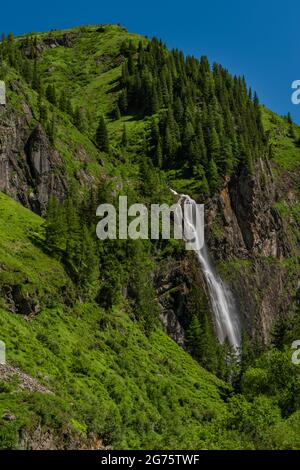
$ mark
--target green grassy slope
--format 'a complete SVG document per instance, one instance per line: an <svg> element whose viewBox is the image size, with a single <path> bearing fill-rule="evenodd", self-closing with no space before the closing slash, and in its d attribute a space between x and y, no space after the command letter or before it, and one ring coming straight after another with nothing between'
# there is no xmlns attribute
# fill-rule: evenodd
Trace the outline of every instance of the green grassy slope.
<svg viewBox="0 0 300 470"><path fill-rule="evenodd" d="M122 42L131 40L136 46L140 40L147 41L141 35L128 33L124 28L114 25L107 25L103 27L95 26L87 26L70 30L55 31L50 34L53 40L61 38L70 33L74 35L72 47L58 47L45 49L38 61L38 69L43 77L45 88L49 84L54 84L59 97L62 91L70 96L73 107L78 106L88 110L91 125L85 132L93 139L100 114L108 114L113 110L117 97L117 89L118 81L121 76L121 68L124 58L120 52ZM124 122L129 122L129 130L131 120L136 121L135 116L124 116L117 122L113 119L109 124L112 136L116 134L116 138ZM35 34L38 43L49 37L49 33Z"/></svg>
<svg viewBox="0 0 300 470"><path fill-rule="evenodd" d="M75 443L82 449L95 441L121 449L208 449L299 448L299 411L285 419L281 417L279 404L290 396L297 384L289 381L294 372L291 368L289 350L284 354L273 352L260 359L244 376L242 386L244 396L233 394L231 387L206 371L160 329L156 328L149 336L145 336L138 323L131 318L131 306L124 302L109 312L92 303L84 304L74 300L73 287L60 263L49 257L39 246L43 246L43 220L8 197L0 194L0 235L1 239L0 262L0 292L7 292L7 287L17 288L18 295L14 304L10 296L1 299L0 316L0 339L6 343L8 367L16 368L9 378L2 377L6 366L0 366L0 448L31 447L34 443L34 432L38 429L52 438L58 448L67 448ZM21 300L29 297L38 300L38 315L23 316ZM48 391L25 387L16 371L27 374ZM14 416L10 421L5 416Z"/></svg>
<svg viewBox="0 0 300 470"><path fill-rule="evenodd" d="M283 170L290 171L297 169L300 165L300 149L299 145L295 145L295 142L299 141L300 135L300 131L299 126L291 123L288 123L286 119L263 107L262 110L263 124L265 129L268 134L270 145L271 143L273 161Z"/></svg>
<svg viewBox="0 0 300 470"><path fill-rule="evenodd" d="M0 394L0 417L6 412L14 413L16 421L2 421L0 427L1 447L17 447L20 433L25 427L28 433L39 424L59 435L66 429L83 436L93 433L102 436L106 442L122 448L159 447L193 447L212 448L221 446L218 428L226 412L226 405L219 395L228 393L228 387L203 369L158 328L148 339L126 313L126 305L109 315L94 304L76 304L71 308L64 306L61 292L71 295L72 288L61 265L46 255L36 244L43 220L1 193L0 200L0 235L1 239L0 262L0 281L2 289L7 285L19 287L24 298L36 290L41 310L35 318L28 318L17 312L8 311L10 307L3 299L0 312L1 338L6 343L8 363L37 378L40 383L52 391L54 395L21 391L18 383L1 383Z"/></svg>

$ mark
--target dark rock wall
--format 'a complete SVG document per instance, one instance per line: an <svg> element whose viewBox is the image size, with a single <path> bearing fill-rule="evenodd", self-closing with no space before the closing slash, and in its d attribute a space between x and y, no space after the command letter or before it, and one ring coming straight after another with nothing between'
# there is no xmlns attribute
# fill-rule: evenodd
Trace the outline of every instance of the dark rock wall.
<svg viewBox="0 0 300 470"><path fill-rule="evenodd" d="M287 315L292 308L300 276L299 271L289 269L286 261L296 254L295 240L291 239L288 225L274 206L277 201L284 199L292 206L298 200L294 188L300 185L300 178L289 178L287 174L274 175L270 161L261 159L256 164L252 175L247 174L244 170L237 171L231 178L226 181L223 188L217 196L205 202L205 233L211 256L223 280L227 281L233 291L240 313L243 326L254 343L265 344L269 342L274 324L280 314ZM210 308L207 290L196 257L189 253L173 267L169 266L168 276L159 280L161 290L167 289L167 293L163 293L158 289L159 297L163 313L163 324L171 336L176 340L180 330L179 344L184 344L184 332L193 313L203 311ZM299 233L300 227L295 227ZM206 306L203 300L206 296Z"/></svg>
<svg viewBox="0 0 300 470"><path fill-rule="evenodd" d="M27 207L40 214L45 214L49 197L51 195L55 195L59 200L63 200L67 191L67 180L63 173L61 159L57 151L52 148L43 127L39 124L31 130L30 124L32 120L30 109L27 113L18 114L9 109L2 107L0 109L0 190L17 200Z"/></svg>

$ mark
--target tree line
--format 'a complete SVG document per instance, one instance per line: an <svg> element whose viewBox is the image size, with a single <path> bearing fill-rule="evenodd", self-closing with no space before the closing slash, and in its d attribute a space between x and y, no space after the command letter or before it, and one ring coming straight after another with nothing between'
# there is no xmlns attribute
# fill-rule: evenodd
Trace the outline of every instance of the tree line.
<svg viewBox="0 0 300 470"><path fill-rule="evenodd" d="M206 188L214 192L218 187L223 176L228 175L239 165L244 165L250 172L256 158L264 154L266 142L262 124L258 96L247 87L244 77L231 76L221 65L215 64L211 67L205 55L199 60L191 56L186 57L178 50L168 51L163 43L154 38L145 45L141 41L137 47L130 41L122 45L121 51L126 58L122 67L121 87L116 112L121 114L134 113L150 117L150 136L149 155L158 168L167 169L181 168L187 177L192 176L205 180Z"/></svg>

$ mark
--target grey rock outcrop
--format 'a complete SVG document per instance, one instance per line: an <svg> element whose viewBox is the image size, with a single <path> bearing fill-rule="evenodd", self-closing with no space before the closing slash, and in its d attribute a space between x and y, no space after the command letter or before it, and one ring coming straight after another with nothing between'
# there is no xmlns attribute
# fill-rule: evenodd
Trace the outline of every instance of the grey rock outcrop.
<svg viewBox="0 0 300 470"><path fill-rule="evenodd" d="M38 123L32 130L30 126L32 121L31 109L23 101L23 114L18 114L11 110L1 109L0 112L0 191L4 192L20 202L25 206L40 214L45 214L50 195L55 195L59 200L63 200L67 191L67 180L65 176L60 156L57 151L52 148L48 138L42 126ZM13 86L18 87L17 82Z"/></svg>

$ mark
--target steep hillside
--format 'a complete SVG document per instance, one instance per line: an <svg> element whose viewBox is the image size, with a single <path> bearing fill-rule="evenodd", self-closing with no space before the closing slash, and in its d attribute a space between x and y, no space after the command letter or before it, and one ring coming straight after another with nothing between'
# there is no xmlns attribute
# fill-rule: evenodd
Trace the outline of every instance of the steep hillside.
<svg viewBox="0 0 300 470"><path fill-rule="evenodd" d="M230 388L197 365L193 359L158 329L148 339L140 330L138 326L130 317L130 306L125 304L108 313L93 303L71 302L75 295L63 267L41 250L39 234L44 221L1 193L1 292L6 294L6 304L1 305L1 338L6 344L8 362L37 380L38 386L32 390L17 374L17 369L10 371L10 366L1 366L1 447L64 447L69 448L111 445L124 448L157 447L217 447L222 446L218 429L226 415L226 406L221 397L229 396ZM10 372L6 381L6 369ZM45 390L41 392L39 386L44 386Z"/></svg>
<svg viewBox="0 0 300 470"><path fill-rule="evenodd" d="M0 339L6 343L7 364L0 366L0 448L156 448L243 449L248 448L299 449L299 369L291 363L290 343L300 335L299 304L299 236L300 129L287 118L280 117L261 106L255 93L248 89L244 78L233 77L219 65L210 66L206 58L185 57L180 51L168 51L162 42L129 33L121 26L100 25L4 38L1 44L0 78L6 83L7 105L0 107ZM218 344L208 290L196 257L179 240L121 240L101 242L95 237L96 207L103 202L118 203L118 195L127 195L130 202L175 203L170 187L206 204L206 238L213 261L235 295L243 325L242 361L238 362L228 343Z"/></svg>

